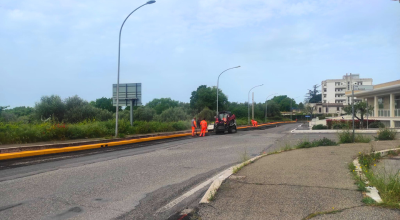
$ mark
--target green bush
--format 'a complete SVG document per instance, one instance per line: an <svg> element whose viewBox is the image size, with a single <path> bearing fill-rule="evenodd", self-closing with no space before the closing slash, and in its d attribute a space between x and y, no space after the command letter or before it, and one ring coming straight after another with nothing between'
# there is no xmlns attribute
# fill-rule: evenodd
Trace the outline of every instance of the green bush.
<svg viewBox="0 0 400 220"><path fill-rule="evenodd" d="M320 124L316 125L315 124L312 128L312 130L317 130L328 129L328 127L324 125Z"/></svg>
<svg viewBox="0 0 400 220"><path fill-rule="evenodd" d="M378 136L374 138L377 140L394 140L396 138L396 134L397 134L396 130L387 128L382 128L378 131L377 135Z"/></svg>
<svg viewBox="0 0 400 220"><path fill-rule="evenodd" d="M351 143L353 142L352 135L350 132L350 130L346 129L347 130L343 130L343 131L338 133L339 141L339 143Z"/></svg>
<svg viewBox="0 0 400 220"><path fill-rule="evenodd" d="M369 128L385 128L385 125L381 122L374 122L369 124Z"/></svg>
<svg viewBox="0 0 400 220"><path fill-rule="evenodd" d="M311 142L306 140L302 141L296 145L296 148L309 148L323 146L336 146L337 144L336 142L325 137L323 139L315 140Z"/></svg>
<svg viewBox="0 0 400 220"><path fill-rule="evenodd" d="M205 108L197 115L197 119L198 119L202 120L204 117L206 121L214 121L214 117L216 114L216 112L211 110L210 109L206 107L207 108Z"/></svg>
<svg viewBox="0 0 400 220"><path fill-rule="evenodd" d="M12 123L0 123L0 144L6 144L29 143L44 141L61 140L75 139L92 138L110 137L115 135L115 120L103 121L88 120L79 123L71 124L58 124L48 123L34 124ZM149 122L141 121L135 121L134 126L130 126L130 122L127 120L119 120L119 133L122 135L143 134L147 133L175 131L186 130L190 129L190 121L166 122L161 122L153 121Z"/></svg>
<svg viewBox="0 0 400 220"><path fill-rule="evenodd" d="M360 143L369 143L371 141L371 137L365 135L359 134L358 133L355 137L355 142Z"/></svg>

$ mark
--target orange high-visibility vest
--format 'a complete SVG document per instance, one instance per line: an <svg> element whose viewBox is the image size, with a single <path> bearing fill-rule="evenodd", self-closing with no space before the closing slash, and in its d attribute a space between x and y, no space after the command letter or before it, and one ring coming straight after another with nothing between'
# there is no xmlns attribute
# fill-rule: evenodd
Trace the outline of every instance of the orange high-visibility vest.
<svg viewBox="0 0 400 220"><path fill-rule="evenodd" d="M200 123L200 124L202 128L206 128L207 126L207 122L204 120L203 119Z"/></svg>

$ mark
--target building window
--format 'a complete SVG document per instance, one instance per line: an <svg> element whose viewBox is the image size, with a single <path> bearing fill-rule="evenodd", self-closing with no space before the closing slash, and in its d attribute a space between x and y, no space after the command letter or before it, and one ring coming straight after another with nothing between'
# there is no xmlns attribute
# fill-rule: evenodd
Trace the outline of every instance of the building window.
<svg viewBox="0 0 400 220"><path fill-rule="evenodd" d="M340 111L340 107L337 107L337 111Z"/></svg>
<svg viewBox="0 0 400 220"><path fill-rule="evenodd" d="M326 98L326 94L324 94L324 98Z"/></svg>
<svg viewBox="0 0 400 220"><path fill-rule="evenodd" d="M324 92L327 92L327 89L324 89Z"/></svg>
<svg viewBox="0 0 400 220"><path fill-rule="evenodd" d="M319 108L319 113L321 113L321 108Z"/></svg>

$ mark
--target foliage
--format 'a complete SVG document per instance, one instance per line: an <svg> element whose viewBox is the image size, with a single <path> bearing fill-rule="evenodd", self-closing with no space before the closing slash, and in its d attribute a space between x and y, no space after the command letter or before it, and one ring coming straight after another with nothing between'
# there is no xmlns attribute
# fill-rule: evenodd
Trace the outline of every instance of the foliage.
<svg viewBox="0 0 400 220"><path fill-rule="evenodd" d="M188 115L186 113L183 108L179 107L173 107L175 108L170 108L164 111L154 119L158 120L156 121L169 122L173 122L189 120L191 117Z"/></svg>
<svg viewBox="0 0 400 220"><path fill-rule="evenodd" d="M378 121L374 122L370 124L369 123L369 128L385 128L385 125L381 122Z"/></svg>
<svg viewBox="0 0 400 220"><path fill-rule="evenodd" d="M216 87L207 87L206 85L202 85L197 88L197 90L192 92L190 99L190 107L197 110L199 113L203 108L207 107L211 110L216 110L217 92L217 91ZM227 96L219 89L218 101L219 109L219 110L223 110L226 108L226 104L228 101Z"/></svg>
<svg viewBox="0 0 400 220"><path fill-rule="evenodd" d="M347 130L343 130L343 131L338 133L339 141L339 143L351 143L353 142L352 135L353 134L351 134L349 129L345 129Z"/></svg>
<svg viewBox="0 0 400 220"><path fill-rule="evenodd" d="M156 110L147 106L143 107L139 107L135 110L133 112L133 118L136 122L136 120L143 121L152 121L156 114ZM129 113L127 119L127 120L131 120L128 118L130 117L129 114L130 114L129 110L125 111L125 112Z"/></svg>
<svg viewBox="0 0 400 220"><path fill-rule="evenodd" d="M361 121L361 127L363 127L364 119L364 115L367 113L371 114L374 108L372 107L374 106L368 106L368 103L363 101L362 101L354 104L354 117ZM346 113L352 115L352 105L348 105L343 108L343 109ZM358 118L357 114L361 114L359 115L362 117Z"/></svg>
<svg viewBox="0 0 400 220"><path fill-rule="evenodd" d="M317 130L328 129L328 127L324 125L320 124L316 125L315 124L312 128L312 130Z"/></svg>
<svg viewBox="0 0 400 220"><path fill-rule="evenodd" d="M37 124L9 123L0 123L0 144L5 144L28 143L44 141L61 140L76 139L89 138L110 137L115 135L115 120L101 121L87 120L82 122L73 124L54 124L49 122ZM119 132L124 135L139 134L158 132L164 132L186 130L190 128L190 121L165 122L158 122L154 121L150 122L138 121L134 121L134 126L130 126L130 122L127 120L119 120Z"/></svg>
<svg viewBox="0 0 400 220"><path fill-rule="evenodd" d="M65 109L65 105L64 103L58 95L53 95L49 96L45 96L41 97L40 101L35 104L35 111L37 118L37 119L53 117L55 120L62 121L64 118Z"/></svg>
<svg viewBox="0 0 400 220"><path fill-rule="evenodd" d="M309 148L323 146L336 146L337 144L336 142L325 137L323 139L311 141L311 142L307 140L302 141L296 145L296 148Z"/></svg>
<svg viewBox="0 0 400 220"><path fill-rule="evenodd" d="M377 137L374 138L377 140L395 140L397 132L396 131L396 130L388 128L384 128L380 129L377 133Z"/></svg>
<svg viewBox="0 0 400 220"><path fill-rule="evenodd" d="M205 108L198 114L196 118L200 120L204 119L204 117L206 121L213 121L214 119L215 114L217 113L211 110L206 107L207 108Z"/></svg>
<svg viewBox="0 0 400 220"><path fill-rule="evenodd" d="M290 108L297 108L298 106L295 100L285 95L280 95L282 96L274 96L271 100L279 105L280 111L285 111L287 112L291 110Z"/></svg>
<svg viewBox="0 0 400 220"><path fill-rule="evenodd" d="M91 105L97 108L106 110L115 113L116 111L116 107L111 103L113 102L112 98L109 98L103 97L101 98L95 100L97 101L94 101L90 102ZM119 111L122 110L121 106L120 108L119 106Z"/></svg>
<svg viewBox="0 0 400 220"><path fill-rule="evenodd" d="M373 139L370 137L365 135L359 134L358 133L355 137L355 142L358 143L368 143Z"/></svg>
<svg viewBox="0 0 400 220"><path fill-rule="evenodd" d="M145 105L148 107L154 109L156 112L156 114L160 114L164 111L170 108L178 107L179 103L179 101L172 100L171 98L162 98L158 99L154 99Z"/></svg>
<svg viewBox="0 0 400 220"><path fill-rule="evenodd" d="M303 111L305 107L303 103L301 101L298 105L298 109L302 111Z"/></svg>

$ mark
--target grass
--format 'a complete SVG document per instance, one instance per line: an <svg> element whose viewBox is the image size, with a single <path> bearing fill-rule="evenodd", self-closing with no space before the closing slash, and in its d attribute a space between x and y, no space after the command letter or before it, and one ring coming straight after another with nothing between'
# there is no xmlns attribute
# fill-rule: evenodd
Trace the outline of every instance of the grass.
<svg viewBox="0 0 400 220"><path fill-rule="evenodd" d="M355 171L356 167L353 163L350 163L348 166L349 169L352 174L353 172L353 178L355 181L356 186L357 184L357 190L360 191L365 192L367 191L366 186L366 185L362 180L360 176L359 177Z"/></svg>
<svg viewBox="0 0 400 220"><path fill-rule="evenodd" d="M212 190L214 191L210 191L210 195L208 199L206 200L210 201L214 201L216 196L216 190Z"/></svg>
<svg viewBox="0 0 400 220"><path fill-rule="evenodd" d="M115 120L103 121L88 121L72 124L60 124L48 123L34 124L12 123L0 123L0 144L13 144L30 143L46 141L79 139L92 138L109 138L115 135ZM130 122L126 120L119 120L119 137L125 137L126 135L151 133L158 132L163 132L178 131L190 129L190 121L168 122L159 122L153 121L149 122L141 121L135 121L133 126L130 126Z"/></svg>
<svg viewBox="0 0 400 220"><path fill-rule="evenodd" d="M370 168L377 165L375 164L382 158L380 153L369 153L371 154L360 153L359 157L359 162L362 168L362 171L366 178L368 179L369 185L373 186L377 188L382 199L383 203L379 204L379 205L387 207L400 209L400 176L399 174L400 170L396 173L387 173L389 172L377 173L375 174ZM365 198L363 202L367 204L373 204ZM395 154L398 152L394 152L391 154Z"/></svg>
<svg viewBox="0 0 400 220"><path fill-rule="evenodd" d="M353 143L353 136L352 131L351 133L349 129L346 129L341 132L338 132L339 143L343 144L344 143ZM369 143L372 139L372 138L366 135L358 134L356 134L354 138L354 142L357 143Z"/></svg>
<svg viewBox="0 0 400 220"><path fill-rule="evenodd" d="M369 197L364 197L362 200L362 202L369 205L377 203L375 201L375 200Z"/></svg>
<svg viewBox="0 0 400 220"><path fill-rule="evenodd" d="M332 211L317 212L315 213L310 214L306 217L302 219L304 220L308 220L320 215L333 214L339 213L343 211L341 210L334 210Z"/></svg>
<svg viewBox="0 0 400 220"><path fill-rule="evenodd" d="M400 150L395 151L391 150L390 151L389 150L387 154L389 157L398 156L400 154Z"/></svg>
<svg viewBox="0 0 400 220"><path fill-rule="evenodd" d="M360 143L368 143L373 139L370 137L365 135L359 134L358 133L355 137L355 142Z"/></svg>
<svg viewBox="0 0 400 220"><path fill-rule="evenodd" d="M304 140L300 142L296 145L296 148L309 148L323 146L334 146L339 145L336 142L325 137L323 138L318 140L314 140L310 142L311 141L305 140Z"/></svg>

